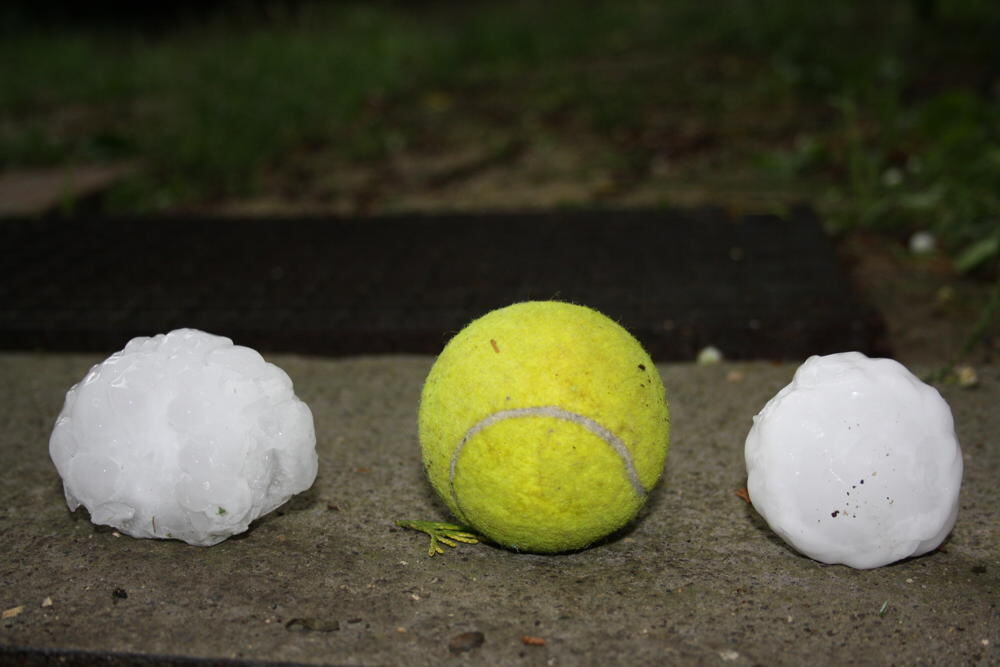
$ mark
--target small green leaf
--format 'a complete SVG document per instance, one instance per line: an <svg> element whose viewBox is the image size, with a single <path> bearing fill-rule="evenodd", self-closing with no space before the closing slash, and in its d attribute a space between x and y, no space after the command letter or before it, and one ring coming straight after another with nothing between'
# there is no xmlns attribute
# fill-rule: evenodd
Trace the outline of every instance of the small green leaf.
<svg viewBox="0 0 1000 667"><path fill-rule="evenodd" d="M944 189L940 184L939 183L927 190L902 194L899 198L899 204L903 207L912 210L916 210L920 211L932 209L939 205L943 201Z"/></svg>
<svg viewBox="0 0 1000 667"><path fill-rule="evenodd" d="M218 515L222 516L223 515L227 514L227 510L224 508L220 506L219 508L218 506Z"/></svg>
<svg viewBox="0 0 1000 667"><path fill-rule="evenodd" d="M1000 235L994 235L994 236L981 239L965 248L955 259L955 269L960 273L967 273L979 266L1000 252Z"/></svg>
<svg viewBox="0 0 1000 667"><path fill-rule="evenodd" d="M474 544L479 542L479 537L462 526L444 522L409 520L398 520L395 524L401 527L423 532L430 536L430 543L428 551L428 555L432 557L437 554L443 554L444 552L440 545L443 544L452 548L457 547L459 542L463 543Z"/></svg>
<svg viewBox="0 0 1000 667"><path fill-rule="evenodd" d="M879 617L884 617L887 612L888 606L888 600L884 601L878 613Z"/></svg>

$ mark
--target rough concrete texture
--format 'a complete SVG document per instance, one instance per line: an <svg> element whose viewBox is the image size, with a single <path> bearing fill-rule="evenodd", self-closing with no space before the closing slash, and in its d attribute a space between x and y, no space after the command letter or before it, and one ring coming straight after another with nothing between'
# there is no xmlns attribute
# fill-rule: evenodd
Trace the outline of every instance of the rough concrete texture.
<svg viewBox="0 0 1000 667"><path fill-rule="evenodd" d="M66 390L99 358L79 356L5 355L0 357L0 452L5 470L0 478L0 565L0 658L41 661L30 649L342 664L831 664L996 664L1000 661L998 500L1000 366L981 367L979 388L941 387L954 412L966 463L959 522L942 550L870 572L822 565L789 550L735 493L745 482L741 447L753 414L793 375L794 364L661 365L672 407L673 433L665 476L638 522L621 536L579 553L554 556L524 555L485 545L466 545L429 559L424 535L394 527L396 518L446 519L423 476L415 425L420 385L433 360L427 357L391 357L339 360L275 357L315 412L321 466L315 487L255 524L248 533L207 549L176 542L137 540L91 525L83 511L70 515L47 451L48 436Z"/></svg>

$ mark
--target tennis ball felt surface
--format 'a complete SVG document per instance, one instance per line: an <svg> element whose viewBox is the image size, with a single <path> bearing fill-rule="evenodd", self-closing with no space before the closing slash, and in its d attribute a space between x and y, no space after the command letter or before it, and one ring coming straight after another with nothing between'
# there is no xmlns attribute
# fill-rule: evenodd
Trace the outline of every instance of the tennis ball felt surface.
<svg viewBox="0 0 1000 667"><path fill-rule="evenodd" d="M641 346L624 328L591 308L559 302L523 302L490 312L465 327L447 344L428 375L422 394L418 421L424 464L434 489L458 520L499 544L521 551L558 552L583 548L623 527L635 517L663 471L668 444L669 418L664 389L656 367Z"/></svg>

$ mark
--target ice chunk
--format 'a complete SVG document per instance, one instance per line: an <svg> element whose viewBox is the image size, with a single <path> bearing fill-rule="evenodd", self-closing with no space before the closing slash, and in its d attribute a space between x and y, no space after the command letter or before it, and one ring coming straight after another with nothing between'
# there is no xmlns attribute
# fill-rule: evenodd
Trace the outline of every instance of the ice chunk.
<svg viewBox="0 0 1000 667"><path fill-rule="evenodd" d="M166 334L132 339L124 348L96 366L68 392L50 440L50 455L62 479L69 508L85 505L95 523L109 525L135 537L176 538L191 544L209 546L247 529L251 521L283 504L293 495L311 487L317 472L314 425L310 408L295 396L289 376L252 349L234 345L230 339L191 329L181 329Z"/></svg>
<svg viewBox="0 0 1000 667"><path fill-rule="evenodd" d="M898 362L887 359L871 359L856 351L809 358L796 372L792 382L777 393L755 417L744 446L749 494L754 507L778 535L800 552L821 562L845 564L857 568L874 568L933 550L945 539L956 521L963 463L949 407L936 390L920 381Z"/></svg>

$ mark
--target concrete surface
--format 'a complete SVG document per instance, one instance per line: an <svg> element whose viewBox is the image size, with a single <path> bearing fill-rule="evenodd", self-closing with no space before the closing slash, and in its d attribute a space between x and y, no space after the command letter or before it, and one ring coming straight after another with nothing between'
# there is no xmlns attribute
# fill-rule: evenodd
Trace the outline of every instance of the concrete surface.
<svg viewBox="0 0 1000 667"><path fill-rule="evenodd" d="M117 162L119 163L83 165L45 169L20 170L0 173L0 216L37 216L64 207L72 208L82 200L104 192L120 181L139 172L139 165L134 162Z"/></svg>
<svg viewBox="0 0 1000 667"><path fill-rule="evenodd" d="M369 665L492 664L996 664L1000 661L998 500L1000 366L979 367L979 388L942 387L955 415L966 463L959 524L941 551L870 572L817 564L786 548L735 493L745 483L741 447L752 416L792 376L794 364L661 365L672 407L673 441L664 478L637 524L618 538L579 553L555 556L520 555L485 545L466 545L429 559L424 536L394 527L396 518L446 519L423 477L415 424L419 387L433 360L428 357L326 359L268 357L286 369L315 413L321 466L316 485L243 535L211 548L133 539L90 524L84 512L69 514L46 447L50 430L67 389L99 358L87 356L0 354L0 456L4 466L0 485L0 662L71 663L94 658L66 651L223 659Z"/></svg>

